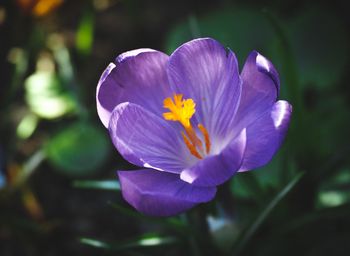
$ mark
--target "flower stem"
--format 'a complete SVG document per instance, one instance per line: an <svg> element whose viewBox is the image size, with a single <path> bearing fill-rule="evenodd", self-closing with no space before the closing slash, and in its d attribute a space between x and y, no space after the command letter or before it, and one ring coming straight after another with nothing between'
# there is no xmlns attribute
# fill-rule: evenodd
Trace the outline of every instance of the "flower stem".
<svg viewBox="0 0 350 256"><path fill-rule="evenodd" d="M198 206L187 214L187 218L189 227L191 231L191 235L189 241L193 251L192 254L195 255L205 256L208 255L219 255L217 251L215 250L209 230L208 224L206 219L207 215L206 210L204 206Z"/></svg>

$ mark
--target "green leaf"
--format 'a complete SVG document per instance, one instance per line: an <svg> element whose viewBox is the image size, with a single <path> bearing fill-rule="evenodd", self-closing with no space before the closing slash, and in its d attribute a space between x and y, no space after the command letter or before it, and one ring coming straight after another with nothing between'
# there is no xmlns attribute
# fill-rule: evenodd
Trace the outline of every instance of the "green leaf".
<svg viewBox="0 0 350 256"><path fill-rule="evenodd" d="M117 243L110 243L90 238L80 238L80 242L87 245L98 248L101 248L109 250L123 250L132 248L143 247L150 247L161 246L176 243L177 241L175 237L167 237L159 235L153 234L146 234L134 239L123 242Z"/></svg>
<svg viewBox="0 0 350 256"><path fill-rule="evenodd" d="M269 48L268 45L274 38L274 33L271 27L261 12L256 10L245 8L225 8L201 17L196 17L196 19L192 16L186 21L175 27L168 36L166 46L166 51L170 53L183 43L192 39L200 33L200 37L212 37L219 41L224 45L231 48L236 54L241 64L253 49L266 53Z"/></svg>
<svg viewBox="0 0 350 256"><path fill-rule="evenodd" d="M28 113L30 114L25 115L18 125L17 128L16 132L18 137L22 139L26 139L30 137L34 132L37 127L39 121L37 116L32 113Z"/></svg>
<svg viewBox="0 0 350 256"><path fill-rule="evenodd" d="M76 105L74 99L71 95L64 91L60 82L58 78L55 73L51 72L41 71L37 71L37 72L28 77L25 82L26 96L26 100L32 112L42 118L49 119L54 119L62 116L75 110Z"/></svg>
<svg viewBox="0 0 350 256"><path fill-rule="evenodd" d="M9 96L11 96L7 98L12 98L13 94L19 89L23 82L23 80L27 71L28 67L28 62L29 60L27 51L23 49L19 48L11 48L9 52L8 59L9 57L9 62L13 64L14 66L14 72L12 76L12 80L11 83Z"/></svg>
<svg viewBox="0 0 350 256"><path fill-rule="evenodd" d="M23 165L22 167L22 171L20 173L16 178L15 185L18 186L19 186L26 182L29 177L37 170L39 165L45 160L47 156L43 150L38 150L38 151L31 155Z"/></svg>
<svg viewBox="0 0 350 256"><path fill-rule="evenodd" d="M89 10L87 10L82 17L79 26L77 33L76 40L76 47L80 54L84 55L88 55L91 51L92 45L93 45L94 23L94 18L92 12Z"/></svg>
<svg viewBox="0 0 350 256"><path fill-rule="evenodd" d="M336 172L335 172L333 176L323 181L320 186L318 194L318 200L317 204L318 208L322 208L333 207L339 206L349 202L350 200L350 169L346 168Z"/></svg>
<svg viewBox="0 0 350 256"><path fill-rule="evenodd" d="M346 65L349 60L349 47L350 42L346 26L330 9L313 8L304 9L293 18L287 22L289 40L298 63L298 72L300 75L301 83L306 86L311 85L323 88L327 86L331 86L338 82L341 77L346 71Z"/></svg>
<svg viewBox="0 0 350 256"><path fill-rule="evenodd" d="M257 173L255 172L248 172L244 173L240 173L234 177L231 182L231 189L234 196L239 198L248 199L253 197L251 196L258 195L262 195L262 188L260 183L258 179L257 178Z"/></svg>
<svg viewBox="0 0 350 256"><path fill-rule="evenodd" d="M128 243L129 244L125 244L125 247L129 248L136 247L147 247L160 246L170 244L172 244L176 242L176 238L174 237L169 237L157 235L149 234L151 235L145 235Z"/></svg>
<svg viewBox="0 0 350 256"><path fill-rule="evenodd" d="M164 224L168 227L173 229L181 233L185 231L186 232L188 231L188 227L183 220L180 219L176 217L161 218L157 218L141 214L135 210L131 210L130 208L126 208L118 204L110 202L109 204L116 210L120 213L130 217L132 217L139 220L144 220L145 222L149 222L158 223L162 225Z"/></svg>
<svg viewBox="0 0 350 256"><path fill-rule="evenodd" d="M73 186L77 188L90 189L111 190L120 190L120 183L116 180L106 180L102 181L90 180L76 180L78 181L74 181Z"/></svg>
<svg viewBox="0 0 350 256"><path fill-rule="evenodd" d="M70 126L57 134L50 140L46 146L47 156L51 163L62 173L71 176L81 176L90 174L99 171L98 169L103 163L108 155L109 149L109 143L104 132L88 123L77 123Z"/></svg>
<svg viewBox="0 0 350 256"><path fill-rule="evenodd" d="M94 247L98 248L109 249L110 249L114 247L109 244L105 242L99 240L88 238L80 238L80 242L83 244L84 244Z"/></svg>
<svg viewBox="0 0 350 256"><path fill-rule="evenodd" d="M241 252L244 247L266 219L268 216L277 205L286 195L297 183L300 180L304 173L299 173L276 195L257 217L247 229L243 234L236 244L233 249L233 254L231 255L237 255Z"/></svg>
<svg viewBox="0 0 350 256"><path fill-rule="evenodd" d="M343 204L349 201L350 196L350 193L345 193L341 191L334 191L330 190L328 191L323 191L319 192L318 199L318 204L322 206L323 207L335 207Z"/></svg>
<svg viewBox="0 0 350 256"><path fill-rule="evenodd" d="M283 154L283 150L280 150L273 158L268 164L253 171L249 172L238 173L231 181L231 191L235 198L240 199L252 201L253 200L259 205L264 201L266 196L269 195L269 191L274 190L279 188L281 183L283 184L281 176L285 174L286 170L282 166Z"/></svg>

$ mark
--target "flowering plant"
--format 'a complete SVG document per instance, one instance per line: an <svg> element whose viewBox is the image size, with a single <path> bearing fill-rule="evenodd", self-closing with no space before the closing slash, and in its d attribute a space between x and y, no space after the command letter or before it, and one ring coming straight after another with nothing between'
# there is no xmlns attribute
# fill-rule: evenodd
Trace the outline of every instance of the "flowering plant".
<svg viewBox="0 0 350 256"><path fill-rule="evenodd" d="M118 174L124 199L139 211L149 215L168 216L182 212L198 204L212 200L215 195L217 186L227 181L236 173L251 170L262 166L269 162L280 146L288 129L292 108L287 101L277 100L280 85L278 73L270 61L254 50L248 57L240 74L238 67L237 60L233 52L211 38L194 39L182 45L169 56L161 52L150 49L138 49L121 54L106 69L99 80L96 97L98 114L104 126L108 128L112 140L119 153L129 162L144 169L136 171L127 171L119 170Z"/></svg>

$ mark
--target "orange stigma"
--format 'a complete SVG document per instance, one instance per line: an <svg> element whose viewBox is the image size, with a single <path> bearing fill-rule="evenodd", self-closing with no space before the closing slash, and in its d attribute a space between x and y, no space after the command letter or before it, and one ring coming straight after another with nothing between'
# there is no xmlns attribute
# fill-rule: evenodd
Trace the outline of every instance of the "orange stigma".
<svg viewBox="0 0 350 256"><path fill-rule="evenodd" d="M204 152L203 144L201 140L197 135L190 121L191 117L195 114L195 107L196 105L193 99L183 99L183 94L175 94L173 99L169 97L163 100L163 108L169 109L170 112L162 113L165 120L173 121L177 121L181 123L185 130L185 132L181 132L184 141L191 154L199 159L202 159L204 154L209 154L210 150L210 138L208 132L205 127L201 124L198 125L198 128L201 133L202 134L205 146L205 150Z"/></svg>

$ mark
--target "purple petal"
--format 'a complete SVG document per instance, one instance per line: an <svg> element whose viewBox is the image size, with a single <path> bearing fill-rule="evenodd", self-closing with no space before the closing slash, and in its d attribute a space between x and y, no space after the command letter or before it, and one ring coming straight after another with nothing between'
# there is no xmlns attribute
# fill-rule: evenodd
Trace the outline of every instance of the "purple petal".
<svg viewBox="0 0 350 256"><path fill-rule="evenodd" d="M167 216L174 215L189 209L199 203L211 201L216 192L216 187L197 187L180 180L179 175L148 169L144 169L137 171L118 171L118 174L124 199L139 211L147 215L160 216Z"/></svg>
<svg viewBox="0 0 350 256"><path fill-rule="evenodd" d="M273 107L247 128L247 145L242 166L239 171L246 171L260 167L266 164L270 161L281 145L286 134L291 116L292 111L292 107L287 101L277 101Z"/></svg>
<svg viewBox="0 0 350 256"><path fill-rule="evenodd" d="M233 176L238 170L241 166L246 145L246 131L242 129L242 131L220 154L208 157L203 160L198 162L196 165L181 172L181 179L193 185L200 186L206 186L210 187L219 185L223 183Z"/></svg>
<svg viewBox="0 0 350 256"><path fill-rule="evenodd" d="M112 114L109 126L110 135L115 146L123 157L130 162L136 165L175 173L179 173L186 166L193 164L196 160L188 151L182 139L180 132L175 130L168 122L140 106L132 103L120 103L115 109Z"/></svg>
<svg viewBox="0 0 350 256"><path fill-rule="evenodd" d="M171 94L166 72L166 67L169 57L164 53L150 49L139 49L124 53L118 56L115 62L110 64L103 73L98 83L96 97L98 114L103 124L107 127L110 119L111 113L116 106L123 102L132 102L144 107L157 114L161 115L163 111L163 102L164 98L169 97Z"/></svg>
<svg viewBox="0 0 350 256"><path fill-rule="evenodd" d="M209 38L197 39L184 44L181 46L170 56L168 72L170 82L175 91L183 93L185 98L192 98L196 104L196 115L192 118L196 119L195 123L202 123L208 131L212 140L226 138L232 132L235 113L238 106L241 90L241 83L238 69L237 60L233 52L224 48L221 44L214 40Z"/></svg>
<svg viewBox="0 0 350 256"><path fill-rule="evenodd" d="M236 125L235 130L238 132L245 127L258 118L269 109L273 106L277 99L279 88L279 76L276 70L270 61L254 50L248 57L242 70L241 77L243 81L240 105L238 109L235 121Z"/></svg>

